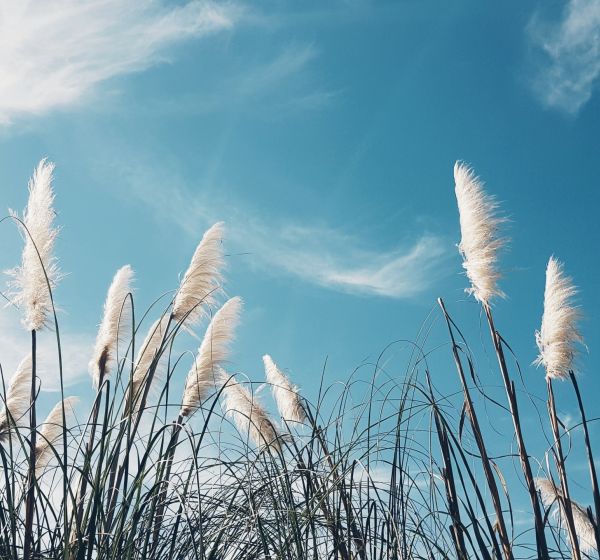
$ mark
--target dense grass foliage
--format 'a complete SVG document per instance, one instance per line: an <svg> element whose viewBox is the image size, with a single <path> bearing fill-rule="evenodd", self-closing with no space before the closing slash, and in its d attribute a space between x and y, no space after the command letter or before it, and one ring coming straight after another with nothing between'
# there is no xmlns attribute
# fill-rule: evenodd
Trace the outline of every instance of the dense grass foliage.
<svg viewBox="0 0 600 560"><path fill-rule="evenodd" d="M478 236L493 238L501 222L495 201L485 195L471 170L457 166L459 206L477 211L469 220L462 214L463 242L461 249L495 357L504 403L485 391L470 347L441 299L421 332L426 334L434 323L444 327L447 344L436 350L456 373L456 394L440 394L432 380L424 339L402 344L405 358L402 370L388 368L387 348L378 361L329 386L323 381L314 399L307 399L269 356L264 357L267 381L264 392L242 375L227 371L229 350L242 306L238 297L222 304L222 224L217 224L206 233L172 299L161 313L146 312L153 325L144 333L129 284L133 272L127 266L119 270L109 290L97 342L91 357L90 407L85 411L64 393L60 359L61 400L44 421L39 418L40 386L36 368L38 336L55 336L60 357L60 333L51 293L58 276L51 250L57 232L52 227L51 169L42 162L30 184L30 203L23 221L13 215L25 237L26 252L17 276L24 288L13 301L28 310L25 325L31 334L31 352L15 373L2 371L4 409L0 417L0 557L13 560L22 558L83 559L281 559L350 560L598 558L600 501L592 445L578 381L571 368L574 344L580 341L572 299L575 291L554 260L546 289L546 313L540 339L540 361L547 370L548 408L546 421L554 441L542 459L530 456L527 445L530 428L521 421L522 395L512 380L519 368L495 323L488 299L498 294L497 256ZM553 383L558 378L569 381L578 400L585 456L589 464L589 508L571 500L567 464L570 433L557 417ZM205 333L189 372L182 371L185 355L174 348L189 329ZM490 418L497 424L507 419L514 436L501 455L489 438ZM36 210L44 215L44 224L34 224ZM507 464L518 474L506 477ZM43 272L50 263L53 275Z"/></svg>

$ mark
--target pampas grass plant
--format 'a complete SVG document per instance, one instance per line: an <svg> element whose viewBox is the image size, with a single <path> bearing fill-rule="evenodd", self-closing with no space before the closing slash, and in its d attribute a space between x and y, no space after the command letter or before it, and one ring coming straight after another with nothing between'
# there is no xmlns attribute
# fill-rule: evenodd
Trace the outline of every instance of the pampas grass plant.
<svg viewBox="0 0 600 560"><path fill-rule="evenodd" d="M131 285L133 277L133 270L129 265L125 265L117 271L109 288L104 306L103 318L100 324L92 357L89 363L89 371L96 389L100 388L105 375L109 373L116 357L116 351L119 341L128 328L131 315L127 308L127 299L132 290Z"/></svg>
<svg viewBox="0 0 600 560"><path fill-rule="evenodd" d="M24 239L21 265L11 271L13 295L12 302L23 311L22 322L26 329L31 332L32 358L29 411L30 419L29 471L27 485L27 496L25 518L25 557L29 558L35 503L36 442L36 332L46 326L49 315L53 314L52 291L59 280L59 269L53 252L58 230L54 225L54 193L52 185L54 165L43 158L37 166L29 183L29 200L22 219L12 212L13 217L17 222Z"/></svg>
<svg viewBox="0 0 600 560"><path fill-rule="evenodd" d="M235 327L237 326L242 305L242 300L238 296L228 300L215 314L208 327L193 364L186 378L180 414L183 418L192 414L194 410L198 408L210 389L215 387L220 376L220 369L224 366L229 354L229 347L233 339Z"/></svg>
<svg viewBox="0 0 600 560"><path fill-rule="evenodd" d="M306 414L300 398L298 387L294 386L278 367L269 355L264 355L263 360L267 382L271 385L272 393L281 417L286 423L291 422L300 424L305 422L306 418Z"/></svg>
<svg viewBox="0 0 600 560"><path fill-rule="evenodd" d="M279 437L275 425L260 402L257 396L253 394L233 377L229 378L223 370L220 375L221 381L224 385L223 392L223 407L226 415L233 419L242 436L247 435L258 448L267 447L272 448L276 451L280 449Z"/></svg>
<svg viewBox="0 0 600 560"><path fill-rule="evenodd" d="M64 422L67 410L70 414L74 414L74 407L78 400L76 397L69 397L55 405L40 428L38 442L36 448L36 476L39 478L52 458L56 446L66 428Z"/></svg>
<svg viewBox="0 0 600 560"><path fill-rule="evenodd" d="M575 531L581 551L587 554L592 554L597 548L595 536L595 521L581 505L569 499L569 513L573 518L573 523ZM556 513L559 520L566 515L565 510L566 498L551 480L542 478L538 478L535 482L544 504L549 509L556 504L560 506Z"/></svg>
<svg viewBox="0 0 600 560"><path fill-rule="evenodd" d="M552 466L535 478L532 464L543 465L542 456L530 455L524 441L536 427L523 422L505 355L508 345L495 327L491 306L503 295L498 284L502 274L500 251L506 244L499 205L468 165L458 163L454 171L461 230L460 250L471 293L485 315L508 403L503 407L481 382L474 352L442 299L413 342L396 342L384 351L375 364L365 363L346 379L329 385L324 371L318 388L304 395L267 353L262 358L267 383L259 388L242 372L234 372L236 357L233 343L242 306L239 296L224 300L224 225L218 222L204 234L173 296L158 317L152 308L136 321L131 267L119 268L110 285L90 362L90 396L77 407L84 415L71 414L75 399L64 396L59 329L52 297L59 269L52 252L58 230L53 223L52 165L43 159L30 182L30 199L22 221L13 215L23 233L25 245L21 265L13 271L13 301L19 305L32 339L32 352L3 384L0 424L0 555L1 559L126 560L414 560L418 559L483 560L597 558L600 541L598 526L600 505L590 426L596 416L587 416L572 364L582 340L577 323L581 312L572 302L577 291L557 260L551 259L548 270L543 321L537 340L548 380ZM551 382L570 378L577 398L590 473L593 509L570 499L568 473ZM36 408L45 406L36 372L36 333L53 320L56 331L61 396L43 423L37 424ZM431 354L452 359L458 375L458 392L441 394L435 383L447 374ZM504 420L511 423L519 452L514 456L495 432ZM433 330L449 342L450 355L426 347ZM179 346L205 331L194 357ZM528 500L530 505L520 519L516 514ZM510 475L519 461L518 478ZM278 412L283 428L272 420Z"/></svg>
<svg viewBox="0 0 600 560"><path fill-rule="evenodd" d="M515 386L510 378L505 357L502 338L496 329L490 304L493 297L504 295L498 287L497 282L501 275L498 263L499 259L499 252L508 242L501 236L500 227L505 220L498 213L499 206L494 197L486 193L480 180L468 166L457 162L454 169L455 189L459 212L461 231L461 239L459 250L463 258L463 265L471 285L467 290L481 303L486 316L500 371L507 397L519 453L521 466L531 502L534 517L538 558L548 560L549 554L543 528L543 523L539 501L536 492L533 474L522 430ZM503 542L504 554L507 560L514 557L508 543L508 537L497 509L500 536ZM497 491L491 484L492 494ZM477 432L479 427L473 426Z"/></svg>
<svg viewBox="0 0 600 560"><path fill-rule="evenodd" d="M6 441L9 436L9 430L14 426L18 425L26 414L30 404L32 361L31 355L27 355L20 363L9 384L4 401L4 406L0 416L0 441Z"/></svg>
<svg viewBox="0 0 600 560"><path fill-rule="evenodd" d="M173 304L173 317L180 322L185 320L189 323L196 323L206 311L212 308L216 303L216 299L221 286L224 261L222 240L224 235L224 224L220 221L206 231L193 256L190 264L182 280Z"/></svg>

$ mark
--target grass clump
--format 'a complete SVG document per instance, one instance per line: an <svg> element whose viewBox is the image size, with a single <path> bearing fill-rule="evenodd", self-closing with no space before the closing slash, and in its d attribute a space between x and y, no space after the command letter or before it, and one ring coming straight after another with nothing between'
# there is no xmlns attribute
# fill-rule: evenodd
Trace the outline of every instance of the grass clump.
<svg viewBox="0 0 600 560"><path fill-rule="evenodd" d="M321 386L316 399L310 401L268 354L263 357L267 384L271 387L276 407L262 397L254 384L227 369L230 350L243 305L239 297L223 301L223 223L215 224L203 237L172 299L142 339L132 292L133 270L127 265L118 270L110 287L90 364L92 404L83 421L70 413L76 401L64 394L59 331L51 292L60 278L52 251L57 232L53 224L52 164L42 161L31 180L29 204L22 220L13 214L25 238L22 265L15 272L13 302L24 312L24 325L31 335L31 350L10 379L3 377L3 409L0 415L0 559L102 559L290 559L392 560L439 559L596 558L600 547L600 500L588 420L572 365L581 339L577 324L580 315L572 300L576 290L556 259L549 263L544 317L538 339L541 365L546 368L551 444L545 455L546 467L528 452L519 396L508 359L512 352L495 324L490 300L501 295L498 251L508 242L499 234L503 222L498 205L469 167L457 163L455 177L462 236L460 248L472 295L482 307L507 404L487 393L480 381L474 356L442 298L423 333L437 322L445 327L448 344L438 351L453 362L458 375L458 393L444 396L435 388L423 339L410 343L402 376L389 371L386 354L342 383ZM592 509L571 499L565 445L570 433L557 417L553 380L570 379L577 399L589 468ZM44 423L39 423L40 387L37 371L37 339L49 325L54 325L59 353L60 399ZM180 397L172 388L181 377L182 357L173 349L180 333L202 327L206 328ZM509 419L517 450L498 454L486 420ZM505 475L506 461L519 465L518 474L510 484ZM526 511L516 520L515 503Z"/></svg>

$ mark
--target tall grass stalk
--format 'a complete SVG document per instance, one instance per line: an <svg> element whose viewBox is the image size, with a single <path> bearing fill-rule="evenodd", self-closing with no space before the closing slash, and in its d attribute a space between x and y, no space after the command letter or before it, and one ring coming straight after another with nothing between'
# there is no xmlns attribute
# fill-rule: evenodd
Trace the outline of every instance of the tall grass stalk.
<svg viewBox="0 0 600 560"><path fill-rule="evenodd" d="M43 204L29 203L23 222L13 215L26 240L22 265L13 275L20 283L13 301L21 306L31 342L31 359L22 360L9 384L2 379L4 409L0 413L0 558L72 560L414 560L501 560L597 558L600 539L598 526L600 498L593 452L593 416L587 414L572 364L580 335L573 320L579 313L571 303L573 286L558 282L559 291L549 291L538 341L546 373L553 462L546 482L533 478L530 456L525 446L528 425L523 421L505 355L508 345L495 327L490 301L501 295L498 251L504 246L498 207L469 168L459 163L454 169L462 232L460 247L472 294L483 307L509 405L501 405L479 380L473 351L440 297L413 341L395 341L373 363L365 362L345 380L328 384L325 368L318 386L304 395L267 353L262 360L272 401L234 369L233 336L242 303L237 297L223 303L223 226L219 222L204 234L178 287L157 318L153 307L136 322L129 266L119 269L110 287L90 364L94 394L85 415L71 415L73 400L64 395L61 343L52 293L58 270L50 250L57 232L52 226L50 168L42 161L31 182L44 186ZM594 508L572 501L561 426L556 413L553 381L570 377L579 405ZM38 368L38 336L53 314L61 395L45 423L37 424L44 403ZM516 438L526 491L503 470L515 460L483 420L481 401L495 405L493 423L509 420ZM186 335L205 325L205 334L185 377L183 367L187 354L180 350ZM457 390L449 389L442 358L445 345L429 341L433 335L449 341L458 379ZM517 518L524 502L532 506L528 517ZM146 322L153 323L141 345L138 340ZM43 276L28 284L26 269ZM38 236L45 226L48 244ZM29 302L24 293L41 297ZM435 386L443 381L446 392Z"/></svg>
<svg viewBox="0 0 600 560"><path fill-rule="evenodd" d="M452 321L446 310L443 300L439 298L438 302L445 318L451 340L453 356L463 391L465 412L470 423L480 456L482 465L494 508L502 552L502 554L506 560L513 560L512 548L506 524L499 490L496 481L493 464L486 447L483 435L468 385L459 353L459 347L454 336ZM500 553L497 542L495 544L497 557L500 558Z"/></svg>
<svg viewBox="0 0 600 560"><path fill-rule="evenodd" d="M504 220L499 214L499 206L496 200L485 192L480 180L471 169L460 163L455 164L455 189L459 210L462 237L459 249L463 257L463 266L471 283L469 290L482 305L488 324L510 409L521 465L533 510L539 559L549 559L548 550L545 538L540 505L520 423L517 397L514 384L510 379L503 348L502 339L495 327L490 304L491 300L495 297L503 295L497 284L501 275L498 263L498 252L506 245L507 240L500 236L500 227Z"/></svg>
<svg viewBox="0 0 600 560"><path fill-rule="evenodd" d="M576 377L572 369L569 374L576 396L581 417L584 434L584 438L592 488L594 503L594 508L595 516L589 513L590 520L593 525L596 544L596 550L600 551L600 492L596 470L595 462L590 438L587 417Z"/></svg>
<svg viewBox="0 0 600 560"><path fill-rule="evenodd" d="M516 390L514 382L510 380L504 352L502 338L495 327L492 314L489 305L484 304L484 309L486 316L506 393L516 438L521 467L523 472L533 511L538 555L539 559L549 559L549 554L545 534L542 514L528 453L526 447L521 424Z"/></svg>

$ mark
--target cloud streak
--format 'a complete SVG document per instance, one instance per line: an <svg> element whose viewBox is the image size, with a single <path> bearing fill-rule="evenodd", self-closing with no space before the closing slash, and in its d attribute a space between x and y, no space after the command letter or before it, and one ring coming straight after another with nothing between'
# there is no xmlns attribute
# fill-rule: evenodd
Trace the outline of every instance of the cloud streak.
<svg viewBox="0 0 600 560"><path fill-rule="evenodd" d="M18 364L31 350L31 335L20 325L20 313L13 307L6 307L1 310L0 319L0 363L5 381L11 378ZM61 345L63 365L63 376L65 387L71 386L88 377L87 365L93 349L94 339L92 335L61 331ZM45 329L38 335L37 344L37 373L41 382L41 390L45 392L56 392L60 390L57 341L55 333Z"/></svg>
<svg viewBox="0 0 600 560"><path fill-rule="evenodd" d="M575 114L591 99L600 71L600 0L569 0L559 21L551 22L543 20L537 12L529 22L528 33L532 44L542 60L538 65L532 79L533 90L545 106L559 109L570 114Z"/></svg>
<svg viewBox="0 0 600 560"><path fill-rule="evenodd" d="M288 225L283 227L261 226L254 225L248 238L248 227L239 232L233 229L233 240L237 246L252 245L252 254L262 267L276 267L307 282L349 293L381 296L404 299L414 297L428 289L439 276L440 266L447 252L442 239L436 236L427 234L421 235L411 242L395 249L383 251L367 247L361 239L337 229L315 225L306 226Z"/></svg>
<svg viewBox="0 0 600 560"><path fill-rule="evenodd" d="M454 254L450 244L440 236L427 233L417 235L409 242L389 250L380 250L367 246L361 238L338 229L316 224L296 224L263 219L259 213L248 207L234 209L229 205L219 203L214 196L208 197L193 194L171 177L169 181L160 181L159 185L137 168L126 180L132 184L132 194L155 212L157 220L164 221L165 216L173 216L173 223L195 238L202 234L202 228L227 217L226 223L228 246L238 252L249 253L248 259L252 266L270 274L287 274L312 284L347 293L405 299L413 298L429 289L446 271L445 265L449 256Z"/></svg>
<svg viewBox="0 0 600 560"><path fill-rule="evenodd" d="M232 27L236 11L232 5L225 6L206 1L190 1L182 5L175 5L160 1L131 0L127 2L116 0L91 0L83 3L76 0L60 0L50 3L38 1L8 2L0 10L0 124L7 124L19 115L44 113L51 109L68 106L78 102L98 84L112 77L139 71L166 60L167 49L180 42Z"/></svg>

